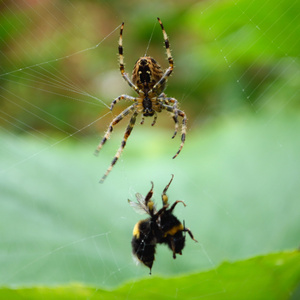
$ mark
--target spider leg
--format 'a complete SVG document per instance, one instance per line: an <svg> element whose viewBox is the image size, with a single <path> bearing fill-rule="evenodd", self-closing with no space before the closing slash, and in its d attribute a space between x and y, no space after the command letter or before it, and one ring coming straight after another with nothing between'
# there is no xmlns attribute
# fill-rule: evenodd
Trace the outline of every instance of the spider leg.
<svg viewBox="0 0 300 300"><path fill-rule="evenodd" d="M113 127L118 123L126 116L132 111L135 109L136 105L136 103L133 104L122 112L116 117L113 120L110 124L109 127L100 143L95 151L95 155L97 155L109 137L112 131L113 131Z"/></svg>
<svg viewBox="0 0 300 300"><path fill-rule="evenodd" d="M184 145L186 136L186 125L187 119L186 115L183 111L179 110L178 111L178 115L182 117L182 122L181 139L181 143L178 151L177 152L173 157L173 159L176 158L181 151Z"/></svg>
<svg viewBox="0 0 300 300"><path fill-rule="evenodd" d="M154 126L156 123L157 118L157 114L158 113L154 112L154 118L152 123L151 126Z"/></svg>
<svg viewBox="0 0 300 300"><path fill-rule="evenodd" d="M164 103L168 105L169 103L173 103L173 107L174 111L173 119L175 123L175 129L174 133L172 137L172 140L177 135L179 123L178 125L178 109L177 107L178 103L177 99L168 97L165 97L165 94L161 94L159 98L159 100L163 101Z"/></svg>
<svg viewBox="0 0 300 300"><path fill-rule="evenodd" d="M181 139L181 143L179 149L175 155L174 154L173 159L176 158L181 151L185 142L186 134L186 125L187 119L186 114L182 111L178 109L176 109L178 115L182 117L182 122ZM161 108L173 113L175 118L175 113L174 108L173 106L165 105L166 104L161 104ZM175 133L176 131L176 120L174 120L175 122Z"/></svg>
<svg viewBox="0 0 300 300"><path fill-rule="evenodd" d="M133 128L135 124L138 113L139 112L135 111L132 116L128 125L125 132L121 145L111 163L111 164L104 175L103 176L100 181L102 184L118 160L121 154L125 147L126 143L127 140L130 135ZM134 103L133 105L128 108L132 108L129 110L133 110L135 107Z"/></svg>
<svg viewBox="0 0 300 300"><path fill-rule="evenodd" d="M171 74L173 70L173 59L171 54L169 40L163 25L160 19L158 18L157 18L162 30L164 39L167 56L169 64L169 68L166 70L164 74L158 82L153 86L152 91L155 92L160 89L162 85L164 85L167 79Z"/></svg>
<svg viewBox="0 0 300 300"><path fill-rule="evenodd" d="M121 26L120 32L119 43L119 48L118 46L119 53L120 67L120 71L122 76L129 85L132 88L139 94L145 95L144 94L144 92L140 90L139 89L129 78L127 72L126 74L124 64L123 45L123 37L124 21Z"/></svg>
<svg viewBox="0 0 300 300"><path fill-rule="evenodd" d="M168 102L173 103L174 113L174 114L177 119L178 115L178 100L174 98L168 97L162 97L164 98L160 98L165 102L166 102L166 104L170 103Z"/></svg>
<svg viewBox="0 0 300 300"><path fill-rule="evenodd" d="M169 40L163 25L160 19L161 18L157 18L162 30L165 44L166 51L170 67L171 68L173 69L173 59L171 54Z"/></svg>
<svg viewBox="0 0 300 300"><path fill-rule="evenodd" d="M167 205L168 203L168 195L167 197L166 193L174 177L173 173L170 181L166 186L163 191L162 196L163 205Z"/></svg>
<svg viewBox="0 0 300 300"><path fill-rule="evenodd" d="M178 130L178 118L174 115L173 114L173 119L175 123L175 129L174 133L172 137L173 140L177 134Z"/></svg>
<svg viewBox="0 0 300 300"><path fill-rule="evenodd" d="M137 98L126 95L122 95L118 97L112 101L110 109L111 111L115 105L120 101L122 100L126 100L137 101Z"/></svg>
<svg viewBox="0 0 300 300"><path fill-rule="evenodd" d="M157 118L157 114L158 113L154 112L154 118L152 123L151 126L154 126L156 123ZM143 125L145 120L145 119L146 118L142 117L140 124Z"/></svg>

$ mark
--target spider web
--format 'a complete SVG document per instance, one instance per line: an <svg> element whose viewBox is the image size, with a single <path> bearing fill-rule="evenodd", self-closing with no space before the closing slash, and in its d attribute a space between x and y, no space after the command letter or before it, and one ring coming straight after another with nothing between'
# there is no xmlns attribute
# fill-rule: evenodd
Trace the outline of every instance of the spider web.
<svg viewBox="0 0 300 300"><path fill-rule="evenodd" d="M257 1L228 1L190 2L173 7L171 2L138 4L133 18L128 4L104 2L34 1L12 1L0 4L1 62L0 70L1 182L1 236L2 242L0 284L9 286L52 285L80 282L104 288L115 286L132 279L134 285L138 279L148 276L148 270L135 264L131 257L130 241L133 225L141 218L128 206L127 199L135 200L135 192L146 194L150 188L150 181L154 181L154 197L159 207L161 192L173 173L176 177L168 192L170 200L184 199L188 207L176 207L176 214L192 231L199 243L195 244L188 236L183 256L173 261L170 250L158 246L153 274L171 276L214 268L224 260L233 260L296 246L299 233L297 197L299 172L299 143L297 138L299 86L299 40L292 39L300 29L295 0L288 6L280 0L267 10L273 1L267 1L257 9ZM138 57L146 53L156 58L163 66L167 66L160 29L156 22L157 15L161 18L169 36L176 67L166 92L170 97L176 97L189 117L188 141L176 161L171 160L179 145L179 138L168 142L173 133L172 119L165 114L159 114L157 123L152 129L149 121L142 126L137 124L119 161L103 185L98 184L119 145L128 120L121 121L97 159L92 154L113 116L127 106L120 103L112 114L109 109L110 101L122 94L134 95L119 74L116 52L120 22L125 20L124 47L127 73ZM141 25L140 11L146 9L150 12ZM290 219L279 221L283 209ZM140 25L140 36L135 35Z"/></svg>

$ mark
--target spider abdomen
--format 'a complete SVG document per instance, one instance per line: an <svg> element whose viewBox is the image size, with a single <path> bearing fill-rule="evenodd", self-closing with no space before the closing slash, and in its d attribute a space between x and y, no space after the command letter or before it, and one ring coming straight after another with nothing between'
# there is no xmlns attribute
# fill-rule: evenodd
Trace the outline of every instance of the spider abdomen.
<svg viewBox="0 0 300 300"><path fill-rule="evenodd" d="M132 78L132 82L141 90L142 90L146 95L148 91L152 89L155 84L162 78L164 73L162 69L158 63L152 57L146 56L147 57L142 57L137 60L133 69ZM163 84L159 89L157 92L157 95L161 94L162 92L165 88L165 84Z"/></svg>

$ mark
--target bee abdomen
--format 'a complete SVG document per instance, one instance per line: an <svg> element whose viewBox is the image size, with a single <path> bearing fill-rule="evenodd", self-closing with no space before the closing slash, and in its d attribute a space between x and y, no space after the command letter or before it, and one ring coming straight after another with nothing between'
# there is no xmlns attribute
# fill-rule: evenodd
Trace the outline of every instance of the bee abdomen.
<svg viewBox="0 0 300 300"><path fill-rule="evenodd" d="M144 240L142 241L139 239L133 238L131 243L132 247L133 255L135 255L139 261L140 261L145 265L151 269L155 258L155 244L147 244Z"/></svg>

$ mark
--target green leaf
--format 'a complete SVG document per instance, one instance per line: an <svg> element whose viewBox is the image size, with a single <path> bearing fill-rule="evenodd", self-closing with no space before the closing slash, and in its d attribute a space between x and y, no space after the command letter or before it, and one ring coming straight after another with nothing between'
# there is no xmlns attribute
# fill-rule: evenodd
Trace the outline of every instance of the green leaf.
<svg viewBox="0 0 300 300"><path fill-rule="evenodd" d="M73 284L69 286L57 287L39 287L12 289L8 288L1 288L0 293L1 299L71 299L151 299L194 299L198 298L205 299L229 299L233 300L246 299L252 300L253 299L288 299L300 281L300 253L296 251L265 255L233 263L226 262L221 265L217 269L195 274L172 278L168 278L154 277L150 276L146 279L132 281L127 283L123 286L110 291L104 290L94 287L89 287L77 284Z"/></svg>

